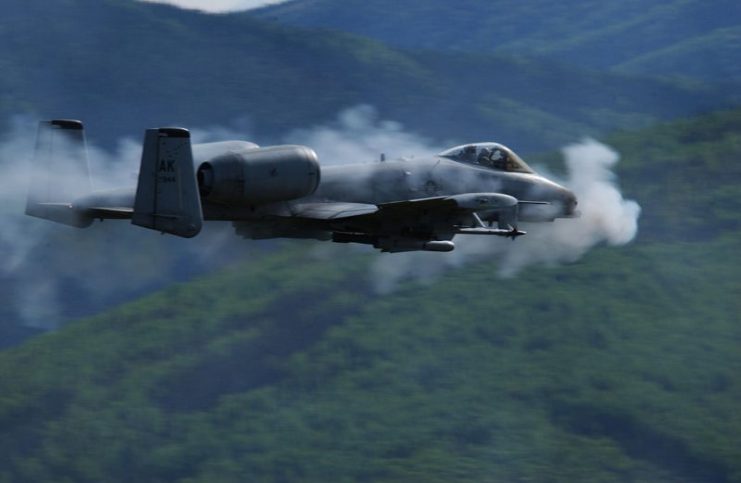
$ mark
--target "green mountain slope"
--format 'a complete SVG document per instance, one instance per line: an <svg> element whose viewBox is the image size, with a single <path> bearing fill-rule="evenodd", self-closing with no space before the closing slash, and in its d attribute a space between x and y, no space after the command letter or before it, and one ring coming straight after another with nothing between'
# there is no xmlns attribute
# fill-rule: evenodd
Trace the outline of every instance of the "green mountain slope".
<svg viewBox="0 0 741 483"><path fill-rule="evenodd" d="M698 118L662 125L646 130L639 136L629 133L615 134L607 140L618 147L626 160L618 171L627 196L641 200L643 209L641 218L642 236L649 240L707 240L723 234L737 233L741 228L739 187L741 182L741 118L737 109L719 112Z"/></svg>
<svg viewBox="0 0 741 483"><path fill-rule="evenodd" d="M188 126L235 125L248 130L263 143L296 128L332 120L341 109L360 104L372 104L383 115L429 136L453 140L488 139L493 135L509 143L539 149L550 148L580 135L601 133L617 127L628 127L717 108L730 102L736 92L579 70L551 64L476 53L467 56L422 54L395 49L378 42L346 34L299 29L260 21L246 15L207 15L160 5L120 0L74 0L54 2L12 0L0 20L0 63L4 73L1 118L24 112L39 117L76 117L87 121L93 139L109 141L124 135L140 136L145 126L176 124Z"/></svg>
<svg viewBox="0 0 741 483"><path fill-rule="evenodd" d="M716 80L728 81L741 79L741 72L736 61L741 50L741 27L732 27L712 30L637 56L618 65L616 71L628 73L654 73L679 77L689 77L711 81Z"/></svg>
<svg viewBox="0 0 741 483"><path fill-rule="evenodd" d="M496 263L473 263L423 284L407 283L383 297L369 289L368 268L375 256L353 253L342 247L328 257L305 243L289 244L254 261L167 290L33 340L0 356L0 481L493 481L741 481L738 405L741 400L740 260L741 232L726 218L735 206L708 206L701 218L688 218L705 237L680 241L671 235L675 220L694 200L693 183L707 183L709 194L697 203L738 192L739 163L726 162L739 154L741 111L732 111L615 137L613 143L625 155L623 184L645 208L665 200L641 226L649 234L630 247L597 249L578 263L558 268L532 268L510 280L495 277Z"/></svg>
<svg viewBox="0 0 741 483"><path fill-rule="evenodd" d="M523 154L550 150L587 135L598 136L618 128L634 128L735 104L739 94L732 89L592 71L545 60L530 60L483 52L461 54L404 50L359 36L276 25L245 15L208 15L130 0L6 0L0 22L0 169L11 172L32 153L35 122L48 117L79 118L86 122L89 141L109 149L124 137L141 138L144 127L178 125L210 131L233 131L232 138L248 138L262 144L281 142L295 129L330 124L348 107L369 104L377 109L380 118L401 122L405 130L429 138L432 146L487 140L504 142ZM0 247L8 264L0 264L0 348L35 333L16 326L38 320L34 298L54 299L57 318L45 327L116 304L173 280L181 280L200 269L187 265L193 254L173 243L140 242L139 234L123 230L94 240L89 232L70 233L57 231L47 237L36 237L18 251L8 247L42 226L8 218L22 211L21 183L6 177L0 189L4 196ZM115 261L141 259L139 254L157 252L159 265L141 270L136 262L115 271ZM92 266L91 273L115 273L120 277L103 291L84 274ZM30 299L32 317L22 313L17 300ZM3 150L17 138L26 141L26 149ZM457 30L454 24L437 20L439 32ZM12 253L33 262L19 269ZM69 259L86 260L87 266L69 267ZM111 179L103 169L93 174Z"/></svg>
<svg viewBox="0 0 741 483"><path fill-rule="evenodd" d="M603 2L588 0L569 0L556 3L543 0L520 2L509 0L484 1L480 0L408 2L343 0L295 0L269 7L250 14L288 24L325 28L356 33L406 48L447 49L477 52L506 53L512 55L543 56L579 65L600 68L622 67L629 71L652 75L679 75L723 82L730 78L741 79L741 71L732 58L740 54L737 31L741 12L738 2L727 0L708 2L700 0L633 0L618 2Z"/></svg>

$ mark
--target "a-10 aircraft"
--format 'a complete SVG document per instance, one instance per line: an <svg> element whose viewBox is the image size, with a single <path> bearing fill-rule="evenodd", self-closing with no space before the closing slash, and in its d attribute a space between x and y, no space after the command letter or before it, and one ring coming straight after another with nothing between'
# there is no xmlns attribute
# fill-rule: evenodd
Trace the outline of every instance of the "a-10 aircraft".
<svg viewBox="0 0 741 483"><path fill-rule="evenodd" d="M251 239L286 237L368 244L385 252L421 251L453 251L455 235L491 235L515 238L526 233L518 229L518 221L539 222L578 216L574 193L534 172L517 154L499 143L465 144L426 158L321 167L315 153L310 147L291 145L262 147L246 141L230 141L191 145L189 130L178 128L146 129L137 186L103 191L92 191L82 122L71 120L57 120L40 122L26 214L81 228L91 225L95 219L130 219L134 225L187 238L199 234L204 220L231 220L238 234Z"/></svg>

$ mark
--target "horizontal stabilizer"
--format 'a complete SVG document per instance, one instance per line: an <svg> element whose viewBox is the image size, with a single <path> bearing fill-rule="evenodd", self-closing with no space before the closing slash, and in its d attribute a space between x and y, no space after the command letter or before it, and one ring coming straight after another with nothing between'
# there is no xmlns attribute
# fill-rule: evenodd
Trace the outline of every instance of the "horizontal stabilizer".
<svg viewBox="0 0 741 483"><path fill-rule="evenodd" d="M87 213L94 218L99 219L128 219L132 218L133 212L133 208L123 207L92 207L85 209Z"/></svg>
<svg viewBox="0 0 741 483"><path fill-rule="evenodd" d="M133 224L147 228L188 238L197 235L201 230L203 218L191 148L190 135L186 129L176 128L159 128L146 131L132 219Z"/></svg>

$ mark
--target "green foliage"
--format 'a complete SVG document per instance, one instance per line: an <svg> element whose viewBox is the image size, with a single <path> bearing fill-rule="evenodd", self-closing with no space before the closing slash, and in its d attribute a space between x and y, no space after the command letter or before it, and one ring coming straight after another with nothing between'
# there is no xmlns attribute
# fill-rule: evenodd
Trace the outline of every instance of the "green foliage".
<svg viewBox="0 0 741 483"><path fill-rule="evenodd" d="M539 60L525 60L484 50L463 54L400 50L363 37L325 30L309 30L266 22L249 15L206 15L143 2L86 0L51 2L36 0L12 0L0 20L0 67L4 73L0 83L0 120L25 112L37 117L75 117L86 121L93 140L109 142L126 135L140 137L142 128L150 125L221 126L232 124L262 144L281 137L293 129L329 122L343 109L360 104L373 104L384 118L398 121L422 134L454 142L496 138L528 151L550 149L584 134L594 135L727 105L736 95L736 91L590 71ZM461 38L456 29L443 29Z"/></svg>
<svg viewBox="0 0 741 483"><path fill-rule="evenodd" d="M701 227L706 236L682 241L661 234L675 226L673 211L647 211L656 227L631 247L597 249L577 263L562 267L530 269L515 278L497 279L490 263L464 266L426 284L404 283L395 292L381 297L368 288L367 272L376 257L343 249L341 259L310 251L310 244L297 243L187 284L181 284L93 318L83 320L0 355L0 481L446 481L741 481L738 405L741 400L741 328L740 231L724 211L706 210ZM624 154L623 183L647 209L668 195L651 187L706 180L710 193L735 189L726 160L735 156L741 113L730 111L613 137L610 141Z"/></svg>
<svg viewBox="0 0 741 483"><path fill-rule="evenodd" d="M495 281L485 265L452 273L427 288L408 284L395 294L380 299L352 281L361 277L367 257L350 257L348 267L308 260L296 248L166 292L38 339L2 357L3 472L14 481L35 480L34 474L64 476L73 481L119 481L123 474L146 481L345 480L425 481L526 479L616 481L625 480L672 481L679 476L714 480L737 471L738 449L733 443L739 428L734 416L741 390L741 359L737 351L738 263L727 263L740 248L735 238L701 244L639 246L621 251L602 249L582 263L557 270L535 270L513 280Z"/></svg>
<svg viewBox="0 0 741 483"><path fill-rule="evenodd" d="M526 2L507 0L484 1L476 0L410 2L346 0L296 0L282 4L266 7L253 15L286 24L326 28L363 35L394 45L415 49L481 52L554 59L576 65L650 75L679 76L718 82L741 79L741 68L736 60L741 52L738 26L739 4L732 0L717 0L711 3L700 0L626 0L619 2L605 2L590 0L567 0L556 3L546 0L530 0Z"/></svg>
<svg viewBox="0 0 741 483"><path fill-rule="evenodd" d="M627 194L641 200L643 208L642 217L643 235L652 238L690 240L707 239L721 232L737 232L741 226L738 214L741 210L741 164L736 160L741 159L741 109L722 111L698 118L658 126L636 134L627 132L611 136L607 142L618 146L623 158L619 171L621 182L625 185Z"/></svg>
<svg viewBox="0 0 741 483"><path fill-rule="evenodd" d="M384 297L370 290L368 276L375 257L340 247L341 257L326 257L306 243L287 244L261 257L75 323L0 354L0 481L447 481L741 481L738 409L741 397L739 242L741 111L731 110L607 138L624 157L618 169L625 193L643 205L639 242L627 248L598 248L579 263L553 269L531 269L515 278L497 279L492 264L468 265L423 285L409 281ZM459 55L401 51L356 36L273 27L245 16L211 17L133 2L70 0L62 2L16 2L0 21L2 88L0 107L5 115L22 106L119 122L109 129L175 120L192 125L233 118L248 109L269 133L333 117L339 108L359 102L374 102L385 116L412 123L430 136L476 138L521 139L527 150L544 149L577 135L602 133L617 126L637 127L723 102L717 91L576 70L551 63L474 54ZM564 53L621 38L661 16L691 11L696 2L679 2L642 10L643 2L625 2L632 15L602 32L583 28L614 15L616 7L588 1L588 14L549 4L574 22L551 23L556 31L578 32L551 49ZM538 4L509 2L493 32L506 33L516 14L531 19L539 12ZM544 29L531 28L534 37L506 36L542 52ZM627 59L605 59L611 63L654 58L632 46ZM455 8L449 21L466 21L466 8ZM664 49L666 32L647 31ZM438 5L415 3L429 15ZM365 3L369 8L387 12L381 2ZM58 95L63 83L75 87Z"/></svg>

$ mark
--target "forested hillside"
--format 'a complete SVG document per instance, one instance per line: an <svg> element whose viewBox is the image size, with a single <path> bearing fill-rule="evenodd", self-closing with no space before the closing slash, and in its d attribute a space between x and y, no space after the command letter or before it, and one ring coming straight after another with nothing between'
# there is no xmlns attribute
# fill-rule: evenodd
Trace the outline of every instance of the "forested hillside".
<svg viewBox="0 0 741 483"><path fill-rule="evenodd" d="M224 126L246 131L262 143L279 138L290 130L332 120L340 110L359 104L373 104L384 118L396 120L425 135L464 141L492 138L534 149L553 148L584 134L600 134L618 127L634 126L720 107L738 94L734 91L566 68L550 62L519 61L506 56L471 51L468 55L418 53L396 49L379 42L338 32L308 30L268 23L246 15L211 15L129 0L71 0L63 2L12 0L5 6L0 23L0 66L3 72L0 111L2 122L19 113L41 118L53 117L78 118L88 123L91 138L106 144L125 136L140 136L143 128L161 125L183 125L187 127Z"/></svg>
<svg viewBox="0 0 741 483"><path fill-rule="evenodd" d="M129 0L68 0L60 2L10 0L3 5L0 27L0 168L5 174L0 181L0 249L5 255L0 266L0 347L11 345L38 331L18 324L51 328L170 283L216 267L243 250L232 245L217 253L205 253L172 240L158 243L122 226L99 237L87 232L74 232L21 217L26 180L17 177L32 155L35 123L42 118L78 118L86 122L88 141L105 151L92 152L99 169L92 174L112 184L130 184L134 178L138 153L130 143L117 150L122 139L141 139L143 128L178 124L216 137L247 138L263 145L285 141L297 129L337 125L337 116L350 106L371 105L380 119L401 123L405 132L420 135L434 146L491 139L506 143L524 155L552 150L587 135L600 136L621 128L635 129L662 120L697 114L734 103L739 98L735 89L595 71L546 60L529 60L483 50L463 53L405 50L351 34L275 24L246 14L217 16ZM131 169L108 169L124 152ZM440 33L454 27L451 23L440 23ZM556 25L542 26L544 33Z"/></svg>
<svg viewBox="0 0 741 483"><path fill-rule="evenodd" d="M741 351L741 109L732 107L737 101L737 3L690 0L605 2L583 1L342 2L297 0L257 13L212 16L126 0L9 1L0 18L0 118L3 206L0 210L0 346L13 344L39 331L17 326L26 310L39 327L58 328L0 352L0 483L155 481L205 482L364 481L741 482ZM641 204L638 235L630 246L599 246L578 260L557 266L532 266L507 278L500 275L505 259L539 230L517 241L489 240L511 248L489 257L455 259L462 251L414 259L318 242L229 243L218 229L190 241L147 237L123 224L99 231L45 230L19 217L17 166L26 156L15 146L38 118L77 117L87 122L91 141L108 146L147 127L169 124L237 131L262 144L283 140L296 129L322 125L336 135L337 113L360 104L373 106L389 132L433 143L496 140L509 144L545 173L563 172L557 147L590 134L622 154L616 170L623 195ZM389 268L415 267L436 269L380 287ZM99 312L63 326L64 319Z"/></svg>
<svg viewBox="0 0 741 483"><path fill-rule="evenodd" d="M531 57L543 57L585 67L659 76L678 76L720 82L741 80L741 66L733 60L741 56L741 29L738 20L741 15L741 5L733 0L630 0L618 2L571 0L552 2L545 0L516 1L510 0L415 1L307 0L292 0L284 3L246 14L287 24L323 28L355 33L404 48L498 53Z"/></svg>
<svg viewBox="0 0 741 483"><path fill-rule="evenodd" d="M741 109L612 136L611 142L624 156L620 173L624 189L645 208L639 240L629 247L597 249L576 264L549 268L531 268L513 278L496 277L497 260L463 266L425 284L409 281L383 297L371 290L369 274L378 257L335 246L330 252L305 242L287 244L228 270L180 285L40 337L0 355L0 481L450 481L583 481L710 482L741 481L738 405L741 398L740 241L738 218L741 142Z"/></svg>

